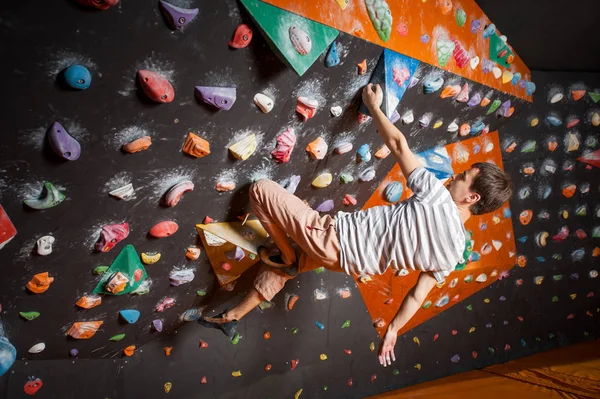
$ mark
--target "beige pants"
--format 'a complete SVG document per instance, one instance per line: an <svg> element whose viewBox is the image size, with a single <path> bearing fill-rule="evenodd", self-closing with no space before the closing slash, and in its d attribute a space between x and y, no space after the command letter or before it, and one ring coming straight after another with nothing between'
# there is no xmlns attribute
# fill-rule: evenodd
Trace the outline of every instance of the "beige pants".
<svg viewBox="0 0 600 399"><path fill-rule="evenodd" d="M297 197L287 191L278 184L270 180L263 179L254 183L250 188L250 199L253 211L278 248L283 252L292 250L289 237L299 246L298 273L317 269L322 266L330 270L342 272L339 261L340 247L335 226L335 219L328 215L322 216ZM275 268L263 265L255 279L254 286L264 299L270 301L283 287L286 281L294 278Z"/></svg>

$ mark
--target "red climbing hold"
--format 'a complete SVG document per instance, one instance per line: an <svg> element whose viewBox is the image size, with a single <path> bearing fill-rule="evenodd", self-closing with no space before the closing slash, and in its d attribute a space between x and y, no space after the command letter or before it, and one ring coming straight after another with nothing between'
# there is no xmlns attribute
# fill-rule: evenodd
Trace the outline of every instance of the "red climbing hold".
<svg viewBox="0 0 600 399"><path fill-rule="evenodd" d="M200 381L201 384L207 384L207 380L206 376L203 376Z"/></svg>
<svg viewBox="0 0 600 399"><path fill-rule="evenodd" d="M208 347L208 343L202 340L199 340L199 347L202 348L206 348Z"/></svg>
<svg viewBox="0 0 600 399"><path fill-rule="evenodd" d="M291 370L294 370L297 366L299 363L299 359L292 359L291 362Z"/></svg>

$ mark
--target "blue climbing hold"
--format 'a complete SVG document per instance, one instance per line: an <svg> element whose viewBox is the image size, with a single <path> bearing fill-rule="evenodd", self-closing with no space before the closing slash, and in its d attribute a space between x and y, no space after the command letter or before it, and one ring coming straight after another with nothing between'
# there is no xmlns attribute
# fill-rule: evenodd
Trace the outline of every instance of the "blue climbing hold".
<svg viewBox="0 0 600 399"><path fill-rule="evenodd" d="M491 36L496 33L496 28L494 24L489 24L491 25L486 26L483 31L483 37L484 39L488 39Z"/></svg>
<svg viewBox="0 0 600 399"><path fill-rule="evenodd" d="M478 121L472 125L470 130L470 134L474 135L480 133L485 127L485 125L482 120Z"/></svg>
<svg viewBox="0 0 600 399"><path fill-rule="evenodd" d="M426 79L423 85L423 89L425 94L430 94L440 89L444 82L444 80L440 75L440 77L433 79Z"/></svg>
<svg viewBox="0 0 600 399"><path fill-rule="evenodd" d="M333 41L327 54L325 60L325 66L328 67L332 67L337 65L340 63L340 59L337 50L337 45L335 41Z"/></svg>
<svg viewBox="0 0 600 399"><path fill-rule="evenodd" d="M121 316L127 323L131 324L135 323L138 320L140 316L140 312L137 310L122 310L119 312Z"/></svg>
<svg viewBox="0 0 600 399"><path fill-rule="evenodd" d="M476 154L480 152L481 148L481 146L477 144L474 144L473 149L473 154Z"/></svg>
<svg viewBox="0 0 600 399"><path fill-rule="evenodd" d="M511 216L511 212L509 208L505 208L503 211L503 214L504 218L510 218Z"/></svg>
<svg viewBox="0 0 600 399"><path fill-rule="evenodd" d="M480 260L481 256L477 251L473 251L471 255L471 261L475 262L476 261Z"/></svg>
<svg viewBox="0 0 600 399"><path fill-rule="evenodd" d="M523 237L519 237L518 240L519 242L524 243L526 242L528 237L526 236L521 236Z"/></svg>
<svg viewBox="0 0 600 399"><path fill-rule="evenodd" d="M535 83L528 81L525 83L525 87L527 95L531 96L535 91L536 90L536 86Z"/></svg>
<svg viewBox="0 0 600 399"><path fill-rule="evenodd" d="M386 187L384 195L387 202L394 203L398 201L399 201L403 191L403 187L401 183L399 182L392 182Z"/></svg>
<svg viewBox="0 0 600 399"><path fill-rule="evenodd" d="M536 256L536 260L541 263L545 262L545 258L541 256L538 256L537 258Z"/></svg>
<svg viewBox="0 0 600 399"><path fill-rule="evenodd" d="M84 90L90 87L92 79L91 74L87 68L81 65L73 65L64 70L64 78L65 82L69 87L80 90Z"/></svg>
<svg viewBox="0 0 600 399"><path fill-rule="evenodd" d="M315 321L315 325L321 330L324 330L325 329L325 325L317 321Z"/></svg>
<svg viewBox="0 0 600 399"><path fill-rule="evenodd" d="M550 115L546 117L546 121L553 126L560 126L563 122L561 119L555 116Z"/></svg>
<svg viewBox="0 0 600 399"><path fill-rule="evenodd" d="M511 82L513 86L516 86L521 79L521 73L517 72L513 74L513 77Z"/></svg>
<svg viewBox="0 0 600 399"><path fill-rule="evenodd" d="M362 162L369 162L371 159L371 154L370 149L368 144L362 144L357 151L357 155Z"/></svg>

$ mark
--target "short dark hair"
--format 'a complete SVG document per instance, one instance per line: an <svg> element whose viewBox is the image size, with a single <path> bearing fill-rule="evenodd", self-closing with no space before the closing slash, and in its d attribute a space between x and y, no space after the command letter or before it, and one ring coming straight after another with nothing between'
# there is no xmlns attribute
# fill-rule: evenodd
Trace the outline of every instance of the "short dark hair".
<svg viewBox="0 0 600 399"><path fill-rule="evenodd" d="M480 195L481 199L470 207L471 214L479 215L492 212L499 208L507 201L511 198L513 191L513 184L509 176L497 166L488 162L480 162L472 165L472 168L476 168L480 171L475 177L470 189L471 191Z"/></svg>

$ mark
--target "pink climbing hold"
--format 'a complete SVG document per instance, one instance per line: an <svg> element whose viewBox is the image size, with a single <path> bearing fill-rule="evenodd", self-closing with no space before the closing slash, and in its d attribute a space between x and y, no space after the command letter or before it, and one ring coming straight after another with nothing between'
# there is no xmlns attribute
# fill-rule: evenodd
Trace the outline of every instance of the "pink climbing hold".
<svg viewBox="0 0 600 399"><path fill-rule="evenodd" d="M357 204L357 201L355 197L349 194L346 194L343 199L343 204L348 206L351 205L353 206Z"/></svg>
<svg viewBox="0 0 600 399"><path fill-rule="evenodd" d="M158 73L147 70L138 70L138 79L145 94L151 99L156 102L163 103L169 103L173 101L175 93L172 85L165 77Z"/></svg>
<svg viewBox="0 0 600 399"><path fill-rule="evenodd" d="M124 239L129 235L129 224L125 222L126 223L119 224L109 225L102 227L101 235L95 245L95 250L102 252L107 252L111 250L115 245Z"/></svg>
<svg viewBox="0 0 600 399"><path fill-rule="evenodd" d="M277 137L276 141L277 143L275 149L271 153L271 154L276 163L286 163L290 161L291 154L295 146L296 142L296 136L293 128L288 128Z"/></svg>

